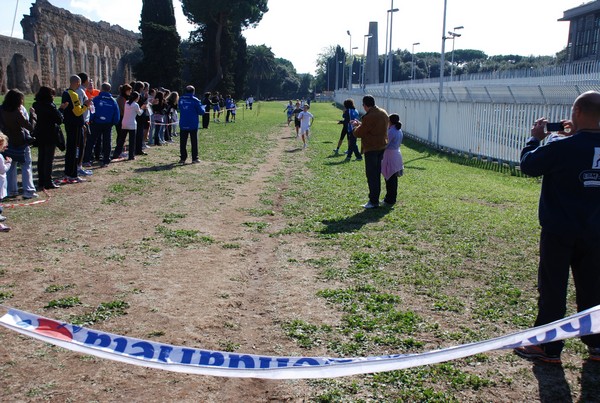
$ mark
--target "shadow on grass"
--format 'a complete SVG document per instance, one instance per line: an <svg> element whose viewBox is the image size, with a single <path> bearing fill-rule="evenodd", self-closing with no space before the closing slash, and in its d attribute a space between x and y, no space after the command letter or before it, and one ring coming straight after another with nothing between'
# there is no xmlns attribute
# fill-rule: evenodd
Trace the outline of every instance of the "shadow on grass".
<svg viewBox="0 0 600 403"><path fill-rule="evenodd" d="M569 385L566 380L564 370L562 365L551 365L537 362L533 364L533 372L538 382L539 396L541 402L573 402Z"/></svg>
<svg viewBox="0 0 600 403"><path fill-rule="evenodd" d="M175 168L184 166L184 165L176 163L169 163L171 164L160 165L156 165L147 167L137 168L133 172L139 173L148 172L152 172L167 171L171 170Z"/></svg>
<svg viewBox="0 0 600 403"><path fill-rule="evenodd" d="M320 231L323 234L331 234L348 233L358 231L366 224L378 221L392 210L388 207L380 207L375 209L366 209L349 217L344 218L337 220L323 220L322 223L327 227Z"/></svg>
<svg viewBox="0 0 600 403"><path fill-rule="evenodd" d="M348 163L352 162L351 161L346 159L347 158L343 158L333 161L326 161L322 164L324 165L331 166L342 165ZM330 156L331 157L327 157L328 159L331 158L335 158Z"/></svg>
<svg viewBox="0 0 600 403"><path fill-rule="evenodd" d="M581 384L581 391L580 402L600 402L600 362L596 362L589 360L584 362L582 369Z"/></svg>
<svg viewBox="0 0 600 403"><path fill-rule="evenodd" d="M303 150L302 149L301 147L297 147L297 148L290 149L286 149L285 152L290 153L295 153Z"/></svg>

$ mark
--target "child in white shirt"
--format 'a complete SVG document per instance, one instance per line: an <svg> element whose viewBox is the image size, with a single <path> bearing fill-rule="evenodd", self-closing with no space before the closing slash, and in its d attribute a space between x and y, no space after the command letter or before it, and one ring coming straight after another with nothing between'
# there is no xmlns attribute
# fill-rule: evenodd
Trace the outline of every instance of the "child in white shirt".
<svg viewBox="0 0 600 403"><path fill-rule="evenodd" d="M310 127L313 123L314 117L308 110L310 106L306 104L303 107L303 111L298 114L298 120L300 120L300 131L302 138L303 144L303 148L307 148L307 143L309 136Z"/></svg>

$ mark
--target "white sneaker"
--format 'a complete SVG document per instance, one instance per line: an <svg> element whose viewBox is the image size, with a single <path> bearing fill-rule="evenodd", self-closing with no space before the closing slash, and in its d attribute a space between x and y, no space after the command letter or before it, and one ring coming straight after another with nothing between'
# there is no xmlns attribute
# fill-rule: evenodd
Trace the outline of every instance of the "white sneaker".
<svg viewBox="0 0 600 403"><path fill-rule="evenodd" d="M362 206L366 209L371 209L376 208L379 206L374 204L369 201L365 204Z"/></svg>

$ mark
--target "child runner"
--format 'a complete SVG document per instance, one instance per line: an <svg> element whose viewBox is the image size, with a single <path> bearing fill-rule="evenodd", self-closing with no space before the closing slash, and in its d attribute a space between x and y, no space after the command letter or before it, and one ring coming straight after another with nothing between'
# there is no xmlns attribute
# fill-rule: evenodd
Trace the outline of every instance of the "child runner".
<svg viewBox="0 0 600 403"><path fill-rule="evenodd" d="M232 111L234 107L234 103L233 98L229 95L227 95L225 100L226 118L226 123L228 123L231 121Z"/></svg>
<svg viewBox="0 0 600 403"><path fill-rule="evenodd" d="M298 120L300 120L300 132L302 136L303 148L307 148L307 142L309 138L310 131L310 127L315 117L308 111L310 107L306 103L303 108L303 111L298 114Z"/></svg>
<svg viewBox="0 0 600 403"><path fill-rule="evenodd" d="M293 111L294 119L296 134L296 138L298 138L299 137L300 121L298 118L298 115L302 112L302 108L300 106L300 102L298 101L296 101L295 108Z"/></svg>
<svg viewBox="0 0 600 403"><path fill-rule="evenodd" d="M236 120L236 112L237 106L235 100L232 99L231 114L231 122L235 122Z"/></svg>
<svg viewBox="0 0 600 403"><path fill-rule="evenodd" d="M220 117L220 113L219 98L219 93L217 92L215 93L214 93L210 100L211 101L211 105L213 112L213 121L215 122L219 122L221 121L217 118Z"/></svg>
<svg viewBox="0 0 600 403"><path fill-rule="evenodd" d="M287 125L289 126L292 120L292 117L294 113L294 107L292 102L290 99L289 103L284 110L286 113L287 111Z"/></svg>

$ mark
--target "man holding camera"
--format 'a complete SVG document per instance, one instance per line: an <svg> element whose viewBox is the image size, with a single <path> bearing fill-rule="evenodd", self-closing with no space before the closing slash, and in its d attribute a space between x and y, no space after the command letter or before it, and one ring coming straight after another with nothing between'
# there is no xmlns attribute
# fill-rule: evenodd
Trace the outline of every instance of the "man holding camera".
<svg viewBox="0 0 600 403"><path fill-rule="evenodd" d="M600 156L600 93L591 91L578 96L573 105L571 119L563 121L562 139L541 146L541 142L548 135L546 118L538 119L531 130L531 136L521 154L521 171L530 176L543 176L539 207L539 218L541 226L540 255L538 274L538 315L534 326L541 326L563 318L566 312L567 290L570 266L572 271L576 292L577 311L582 311L600 304L600 167L598 163ZM515 348L515 353L522 357L557 364L561 363L560 355L564 345L563 341L553 341L538 345ZM582 340L588 347L590 361L600 361L600 335L582 336Z"/></svg>

